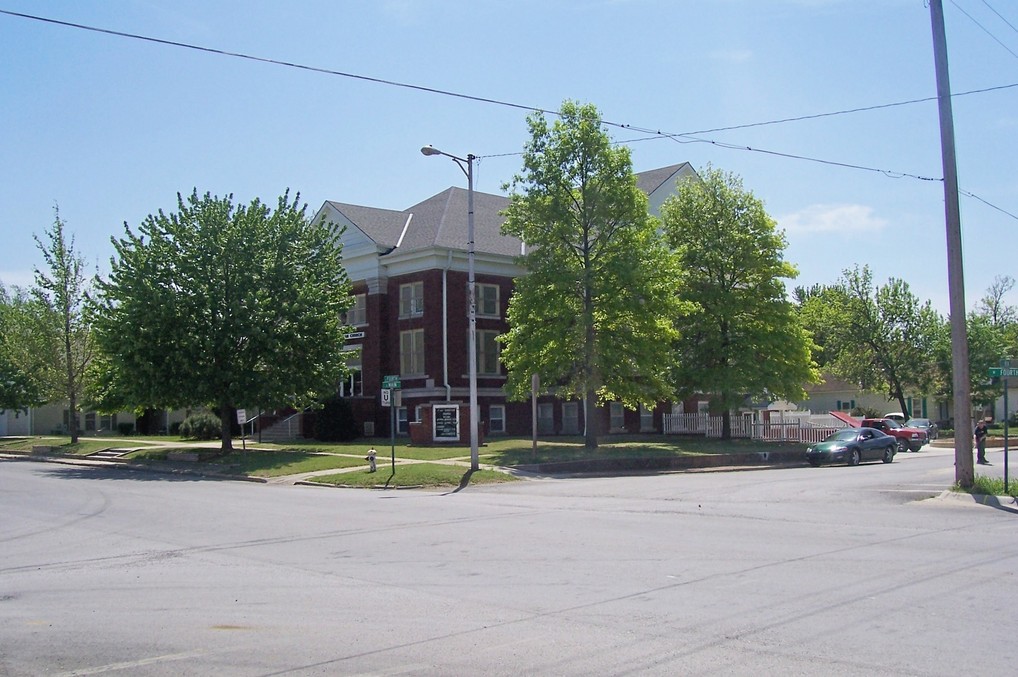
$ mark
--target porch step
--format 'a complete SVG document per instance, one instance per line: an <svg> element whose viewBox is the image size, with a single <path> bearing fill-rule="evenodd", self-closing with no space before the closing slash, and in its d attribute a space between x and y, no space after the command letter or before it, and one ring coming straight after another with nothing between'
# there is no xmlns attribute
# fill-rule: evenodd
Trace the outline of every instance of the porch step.
<svg viewBox="0 0 1018 677"><path fill-rule="evenodd" d="M127 449L105 449L89 455L89 458L103 460L118 459L131 452Z"/></svg>

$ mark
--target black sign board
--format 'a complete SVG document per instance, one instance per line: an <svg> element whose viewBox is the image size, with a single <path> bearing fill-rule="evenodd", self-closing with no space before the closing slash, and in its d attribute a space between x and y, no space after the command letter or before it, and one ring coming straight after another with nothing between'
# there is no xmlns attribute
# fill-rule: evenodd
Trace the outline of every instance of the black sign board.
<svg viewBox="0 0 1018 677"><path fill-rule="evenodd" d="M434 430L433 436L435 440L459 440L459 406L453 406L437 405L433 407Z"/></svg>

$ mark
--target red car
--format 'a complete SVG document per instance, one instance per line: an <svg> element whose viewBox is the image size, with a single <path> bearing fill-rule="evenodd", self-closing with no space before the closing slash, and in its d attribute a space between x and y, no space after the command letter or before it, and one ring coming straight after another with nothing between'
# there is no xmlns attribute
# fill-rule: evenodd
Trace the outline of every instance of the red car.
<svg viewBox="0 0 1018 677"><path fill-rule="evenodd" d="M896 438L899 452L911 451L916 452L929 441L927 431L917 428L907 427L890 418L867 418L862 420L861 426L877 429Z"/></svg>

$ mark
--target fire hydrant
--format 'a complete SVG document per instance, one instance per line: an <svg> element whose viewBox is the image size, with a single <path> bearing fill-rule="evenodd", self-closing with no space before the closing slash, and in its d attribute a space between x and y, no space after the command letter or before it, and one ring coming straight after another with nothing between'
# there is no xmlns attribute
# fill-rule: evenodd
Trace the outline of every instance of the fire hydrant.
<svg viewBox="0 0 1018 677"><path fill-rule="evenodd" d="M377 453L375 449L371 448L367 453L367 455L365 458L369 463L369 472L373 473L376 472L376 457Z"/></svg>

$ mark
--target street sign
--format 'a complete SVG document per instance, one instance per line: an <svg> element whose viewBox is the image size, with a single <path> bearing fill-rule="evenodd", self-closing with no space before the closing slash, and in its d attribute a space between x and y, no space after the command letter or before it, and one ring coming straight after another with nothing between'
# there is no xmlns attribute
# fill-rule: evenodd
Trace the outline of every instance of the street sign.
<svg viewBox="0 0 1018 677"><path fill-rule="evenodd" d="M401 389L401 380L399 375L384 375L382 381L382 388L387 389Z"/></svg>
<svg viewBox="0 0 1018 677"><path fill-rule="evenodd" d="M247 422L246 409L236 409L237 423L240 425L245 425Z"/></svg>
<svg viewBox="0 0 1018 677"><path fill-rule="evenodd" d="M1011 367L1007 368L1001 367L991 367L989 370L989 377L1014 378L1018 378L1018 367Z"/></svg>
<svg viewBox="0 0 1018 677"><path fill-rule="evenodd" d="M392 390L388 388L381 389L381 406L386 407L391 407L391 400Z"/></svg>

